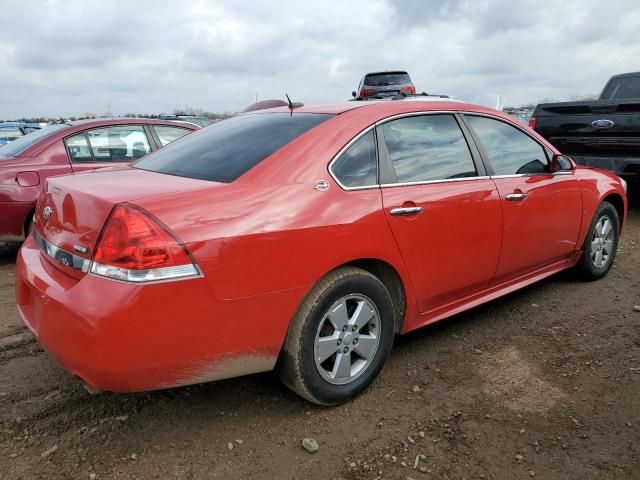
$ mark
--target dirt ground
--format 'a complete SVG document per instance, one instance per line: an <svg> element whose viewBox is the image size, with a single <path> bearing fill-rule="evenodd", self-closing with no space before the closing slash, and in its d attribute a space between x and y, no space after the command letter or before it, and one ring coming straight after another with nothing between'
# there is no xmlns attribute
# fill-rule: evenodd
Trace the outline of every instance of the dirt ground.
<svg viewBox="0 0 640 480"><path fill-rule="evenodd" d="M179 478L184 479L460 479L640 479L640 314L633 307L640 304L640 210L631 213L612 272L602 281L581 284L564 273L502 299L396 340L393 356L374 386L349 405L330 409L312 406L289 392L271 373L148 394L89 394L42 351L22 325L13 302L15 247L0 251L0 479L68 478L81 479ZM310 455L300 445L304 437L316 438L321 449Z"/></svg>

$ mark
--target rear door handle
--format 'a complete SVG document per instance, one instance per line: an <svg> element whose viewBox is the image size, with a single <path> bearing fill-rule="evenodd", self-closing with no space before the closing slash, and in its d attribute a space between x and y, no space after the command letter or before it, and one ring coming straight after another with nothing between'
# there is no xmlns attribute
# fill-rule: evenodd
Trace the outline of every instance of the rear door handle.
<svg viewBox="0 0 640 480"><path fill-rule="evenodd" d="M523 200L527 197L527 193L511 193L506 195L506 200L511 201L516 201Z"/></svg>
<svg viewBox="0 0 640 480"><path fill-rule="evenodd" d="M418 214L422 212L423 208L418 206L414 206L416 207L400 207L391 209L390 214L393 216L400 216Z"/></svg>

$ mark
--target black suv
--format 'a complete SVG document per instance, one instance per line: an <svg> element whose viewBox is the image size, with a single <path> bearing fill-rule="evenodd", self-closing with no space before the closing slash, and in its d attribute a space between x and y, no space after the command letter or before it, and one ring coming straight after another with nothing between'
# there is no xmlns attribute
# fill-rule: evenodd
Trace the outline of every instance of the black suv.
<svg viewBox="0 0 640 480"><path fill-rule="evenodd" d="M357 99L382 98L393 97L401 93L413 95L417 92L407 71L385 71L366 74L361 80L357 91L352 91L352 96Z"/></svg>

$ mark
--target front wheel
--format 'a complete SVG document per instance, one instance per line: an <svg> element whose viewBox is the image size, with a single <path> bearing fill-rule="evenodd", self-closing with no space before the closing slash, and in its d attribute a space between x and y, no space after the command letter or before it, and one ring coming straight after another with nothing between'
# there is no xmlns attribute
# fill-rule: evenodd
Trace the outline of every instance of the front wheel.
<svg viewBox="0 0 640 480"><path fill-rule="evenodd" d="M600 204L595 213L585 240L582 256L576 266L576 270L581 278L588 280L595 280L601 278L606 275L613 265L617 250L620 232L620 221L617 211L613 205L605 201Z"/></svg>
<svg viewBox="0 0 640 480"><path fill-rule="evenodd" d="M372 274L358 268L344 267L328 274L309 293L297 311L287 335L278 367L279 376L288 387L304 398L314 403L327 406L337 405L349 401L369 386L379 373L390 354L394 335L394 309L390 295L380 280Z"/></svg>

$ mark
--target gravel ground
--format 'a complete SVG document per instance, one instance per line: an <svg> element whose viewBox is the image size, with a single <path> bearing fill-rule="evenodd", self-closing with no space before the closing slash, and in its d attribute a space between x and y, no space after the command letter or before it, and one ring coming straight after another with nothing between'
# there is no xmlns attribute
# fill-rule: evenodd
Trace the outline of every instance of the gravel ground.
<svg viewBox="0 0 640 480"><path fill-rule="evenodd" d="M287 391L271 373L146 394L89 394L42 351L22 325L13 302L15 246L0 249L0 478L127 479L131 478L186 479L238 478L257 479L500 479L537 478L552 479L639 479L640 475L640 313L633 308L640 303L640 211L631 212L615 266L605 279L592 283L580 283L563 273L519 292L396 340L393 356L372 389L348 405L330 409L312 406Z"/></svg>

